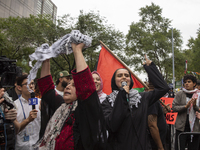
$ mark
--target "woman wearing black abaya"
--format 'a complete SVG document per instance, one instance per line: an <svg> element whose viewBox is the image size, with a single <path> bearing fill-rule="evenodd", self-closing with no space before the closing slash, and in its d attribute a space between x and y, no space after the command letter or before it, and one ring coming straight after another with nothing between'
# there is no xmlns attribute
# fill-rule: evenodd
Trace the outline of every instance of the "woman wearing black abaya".
<svg viewBox="0 0 200 150"><path fill-rule="evenodd" d="M148 150L148 144L147 137L148 139L147 128L147 111L149 106L151 105L164 95L169 89L168 85L166 83L153 62L146 58L146 63L144 63L144 67L147 73L155 88L153 91L138 93L137 90L132 89L133 83L130 72L126 69L120 69L116 70L112 78L111 84L112 92L102 104L104 114L106 121L107 130L109 131L108 144L108 150L119 150Z"/></svg>

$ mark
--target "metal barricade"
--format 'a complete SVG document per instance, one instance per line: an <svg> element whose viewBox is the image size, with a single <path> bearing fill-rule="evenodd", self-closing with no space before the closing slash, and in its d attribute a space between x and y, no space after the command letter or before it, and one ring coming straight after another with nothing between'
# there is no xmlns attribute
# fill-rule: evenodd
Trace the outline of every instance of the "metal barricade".
<svg viewBox="0 0 200 150"><path fill-rule="evenodd" d="M179 139L181 139L179 137L182 135L200 135L200 132L183 132L178 135L178 150L180 150L180 143Z"/></svg>

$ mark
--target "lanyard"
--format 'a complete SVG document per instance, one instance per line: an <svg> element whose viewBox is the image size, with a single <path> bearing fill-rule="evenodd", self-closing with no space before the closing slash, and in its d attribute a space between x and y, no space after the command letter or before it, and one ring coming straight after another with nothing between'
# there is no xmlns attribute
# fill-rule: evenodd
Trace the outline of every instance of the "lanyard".
<svg viewBox="0 0 200 150"><path fill-rule="evenodd" d="M20 97L19 100L21 104L24 116L24 119L26 119L26 118L23 105L22 104Z"/></svg>
<svg viewBox="0 0 200 150"><path fill-rule="evenodd" d="M5 117L3 112L0 106L0 112L3 117L4 121L5 119Z"/></svg>

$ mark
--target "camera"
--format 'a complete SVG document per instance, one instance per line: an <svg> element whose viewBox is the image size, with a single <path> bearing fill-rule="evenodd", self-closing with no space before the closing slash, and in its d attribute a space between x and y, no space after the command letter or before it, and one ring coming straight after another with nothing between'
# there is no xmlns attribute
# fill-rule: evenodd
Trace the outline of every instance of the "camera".
<svg viewBox="0 0 200 150"><path fill-rule="evenodd" d="M1 80L0 82L1 86L5 88L9 87L13 87L15 83L16 76L17 76L21 75L22 71L22 69L21 68L16 66L16 60L13 60L9 59L5 56L1 56L0 59L0 76Z"/></svg>
<svg viewBox="0 0 200 150"><path fill-rule="evenodd" d="M20 75L22 71L22 69L21 68L16 66L16 60L11 60L4 56L1 56L0 59L0 88L5 88L5 89L13 87L15 83L16 77ZM9 121L11 120L6 120L4 117L2 109L0 108L1 109L0 116L0 149L4 149L13 150L15 149L15 130L13 122ZM7 92L4 92L3 99L4 97L4 99L3 103L6 104L7 108L10 109L15 108L14 102L12 100L9 96Z"/></svg>
<svg viewBox="0 0 200 150"><path fill-rule="evenodd" d="M0 86L6 89L9 88L13 87L15 83L16 77L21 75L22 74L22 70L21 68L16 66L16 60L13 60L9 59L5 56L1 56L0 59ZM6 92L5 93L3 96L4 100L3 103L5 103L8 107L8 109L10 109L14 108L14 104L12 100Z"/></svg>

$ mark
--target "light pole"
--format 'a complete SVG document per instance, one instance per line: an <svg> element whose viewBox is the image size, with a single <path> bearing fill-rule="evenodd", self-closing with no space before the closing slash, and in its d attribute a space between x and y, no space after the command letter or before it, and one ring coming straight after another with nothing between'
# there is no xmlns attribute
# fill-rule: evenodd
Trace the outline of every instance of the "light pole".
<svg viewBox="0 0 200 150"><path fill-rule="evenodd" d="M173 91L175 91L175 73L174 60L174 49L173 42L174 44L173 39L173 28L174 27L170 28L172 31L172 57L173 71Z"/></svg>
<svg viewBox="0 0 200 150"><path fill-rule="evenodd" d="M175 93L175 74L174 61L174 49L173 42L174 44L173 39L173 27L169 28L171 27L166 27L168 28L172 30L172 42L171 40L172 44L172 62L173 68L172 66L173 71L172 69L173 73L173 90ZM169 133L170 133L168 138L170 139L171 142L171 124L170 126L169 124ZM169 150L171 150L171 143L170 141L169 148ZM167 26L163 26L165 27Z"/></svg>

